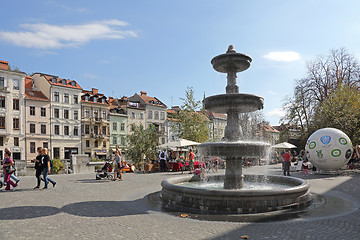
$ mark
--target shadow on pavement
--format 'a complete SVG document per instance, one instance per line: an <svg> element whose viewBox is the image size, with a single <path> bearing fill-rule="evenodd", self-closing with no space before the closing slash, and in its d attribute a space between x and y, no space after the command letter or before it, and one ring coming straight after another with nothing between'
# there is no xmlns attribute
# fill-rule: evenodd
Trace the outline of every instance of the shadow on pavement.
<svg viewBox="0 0 360 240"><path fill-rule="evenodd" d="M55 207L45 206L22 206L20 207L13 207L0 209L0 220L9 220L28 219L35 218L53 215L58 214L61 210Z"/></svg>

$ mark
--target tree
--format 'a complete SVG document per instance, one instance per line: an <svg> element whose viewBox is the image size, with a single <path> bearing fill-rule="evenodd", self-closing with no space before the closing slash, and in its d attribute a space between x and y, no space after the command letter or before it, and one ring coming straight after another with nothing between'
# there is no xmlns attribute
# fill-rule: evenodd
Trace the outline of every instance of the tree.
<svg viewBox="0 0 360 240"><path fill-rule="evenodd" d="M349 85L342 84L337 87L324 101L316 114L315 119L315 126L318 128L332 127L341 130L347 134L352 141L359 142L360 138L359 134L360 130L360 118L359 114L360 110L360 92L348 86Z"/></svg>
<svg viewBox="0 0 360 240"><path fill-rule="evenodd" d="M281 120L282 123L300 126L302 130L302 142L305 142L307 138L314 130L320 126L317 119L322 111L323 103L327 101L328 97L340 86L342 87L346 86L352 89L359 90L360 88L360 66L357 60L353 55L348 53L343 47L339 49L331 50L327 56L320 56L306 64L307 72L305 77L296 81L296 86L293 95L285 100L283 108L285 109L286 113L285 117Z"/></svg>
<svg viewBox="0 0 360 240"><path fill-rule="evenodd" d="M264 135L262 127L261 127L265 120L264 119L263 112L261 111L254 111L256 112L244 113L239 114L240 124L242 131L243 135L243 139L248 140L263 140Z"/></svg>
<svg viewBox="0 0 360 240"><path fill-rule="evenodd" d="M159 136L154 126L151 126L146 129L141 125L140 126L132 125L132 134L127 137L128 146L128 150L126 151L126 155L131 158L133 162L137 164L141 163L144 159L148 161L154 159L156 156L156 147L158 146L158 142Z"/></svg>
<svg viewBox="0 0 360 240"><path fill-rule="evenodd" d="M178 137L198 142L203 142L207 141L210 135L210 131L208 123L208 119L206 116L205 111L199 111L202 105L200 101L197 101L194 97L194 92L192 87L188 87L186 93L186 98L180 98L183 100L183 104L180 109L182 109L174 117L178 120L174 122L173 127L174 131Z"/></svg>

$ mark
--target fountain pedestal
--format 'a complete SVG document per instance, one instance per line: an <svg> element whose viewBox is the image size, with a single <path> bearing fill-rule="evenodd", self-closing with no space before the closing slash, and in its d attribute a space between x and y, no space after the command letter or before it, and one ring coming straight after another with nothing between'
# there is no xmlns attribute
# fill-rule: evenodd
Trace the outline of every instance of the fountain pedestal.
<svg viewBox="0 0 360 240"><path fill-rule="evenodd" d="M242 173L242 167L243 161L241 158L235 157L227 157L226 160L226 166L224 184L224 189L240 189L244 187L244 177Z"/></svg>

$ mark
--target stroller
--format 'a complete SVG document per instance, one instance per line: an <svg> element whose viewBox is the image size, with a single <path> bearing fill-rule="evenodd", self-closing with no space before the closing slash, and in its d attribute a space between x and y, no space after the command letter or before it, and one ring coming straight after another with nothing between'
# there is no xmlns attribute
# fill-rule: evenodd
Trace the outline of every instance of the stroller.
<svg viewBox="0 0 360 240"><path fill-rule="evenodd" d="M111 180L113 179L112 170L112 165L113 161L107 160L103 166L102 167L102 168L97 170L96 172L97 172L96 176L96 180L106 179Z"/></svg>

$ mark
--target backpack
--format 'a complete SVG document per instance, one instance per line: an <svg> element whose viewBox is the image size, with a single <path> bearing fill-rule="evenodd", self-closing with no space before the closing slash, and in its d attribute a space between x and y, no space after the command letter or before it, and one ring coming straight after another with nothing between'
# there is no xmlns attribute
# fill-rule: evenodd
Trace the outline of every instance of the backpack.
<svg viewBox="0 0 360 240"><path fill-rule="evenodd" d="M160 157L163 159L165 156L164 152L161 152Z"/></svg>

